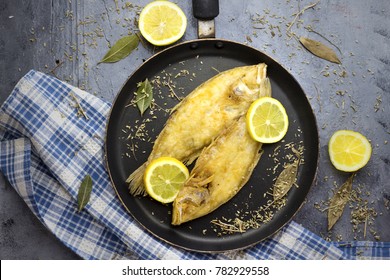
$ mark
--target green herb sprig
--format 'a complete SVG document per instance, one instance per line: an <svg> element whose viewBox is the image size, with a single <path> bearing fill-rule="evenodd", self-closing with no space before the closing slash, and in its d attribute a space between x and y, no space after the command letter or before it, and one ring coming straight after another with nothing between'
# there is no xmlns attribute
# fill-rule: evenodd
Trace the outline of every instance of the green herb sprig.
<svg viewBox="0 0 390 280"><path fill-rule="evenodd" d="M152 102L153 98L153 89L152 85L148 79L144 79L146 80L137 84L137 92L135 93L136 97L136 98L135 102L142 116L144 112L148 109Z"/></svg>
<svg viewBox="0 0 390 280"><path fill-rule="evenodd" d="M132 34L132 35L122 37L112 46L99 63L113 63L118 61L121 60L129 55L132 51L138 47L139 43L139 38L136 34Z"/></svg>

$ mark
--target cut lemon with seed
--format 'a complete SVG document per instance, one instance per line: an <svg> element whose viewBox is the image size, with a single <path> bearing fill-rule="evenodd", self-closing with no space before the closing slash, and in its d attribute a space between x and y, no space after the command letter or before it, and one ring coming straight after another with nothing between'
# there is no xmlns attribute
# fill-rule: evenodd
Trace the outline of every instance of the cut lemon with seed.
<svg viewBox="0 0 390 280"><path fill-rule="evenodd" d="M154 199L160 202L164 203L168 203L173 202L184 183L189 176L189 172L187 168L183 163L176 159L171 157L161 157L154 160L148 165L144 174L144 182L145 188L148 194Z"/></svg>
<svg viewBox="0 0 390 280"><path fill-rule="evenodd" d="M369 160L372 152L372 148L369 142L366 137L359 133L354 131L348 130L339 130L334 133L330 139L328 148L331 162L336 168L336 169L347 172L353 172L358 170L365 166Z"/></svg>
<svg viewBox="0 0 390 280"><path fill-rule="evenodd" d="M187 19L184 13L179 6L171 2L158 0L160 1L154 1L146 5L140 13L139 22L139 28L143 37L152 44L158 46L163 46L171 44L179 40L185 32L187 25Z"/></svg>
<svg viewBox="0 0 390 280"><path fill-rule="evenodd" d="M257 141L263 143L274 143L280 141L284 137L287 132L289 122L287 114L285 109L281 103L277 99L270 97L262 97L253 102L247 112L246 117L246 122L248 131L252 138Z"/></svg>

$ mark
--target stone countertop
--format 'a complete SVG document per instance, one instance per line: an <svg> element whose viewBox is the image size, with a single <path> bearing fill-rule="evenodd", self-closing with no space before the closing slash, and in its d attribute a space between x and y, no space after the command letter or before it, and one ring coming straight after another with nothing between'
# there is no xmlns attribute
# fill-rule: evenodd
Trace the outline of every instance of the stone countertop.
<svg viewBox="0 0 390 280"><path fill-rule="evenodd" d="M293 219L320 236L332 241L371 240L390 241L390 142L390 44L390 8L388 0L367 1L363 0L321 0L311 8L307 8L316 1L292 1L286 0L266 1L246 0L242 1L220 0L220 13L216 20L216 37L228 39L250 45L272 57L287 69L297 80L305 91L316 114L320 140L320 157L317 179L303 206ZM0 1L0 103L4 102L19 79L32 68L55 76L106 100L112 102L122 85L133 71L146 59L159 50L147 44L141 45L127 58L112 64L97 64L111 46L124 35L137 31L135 20L142 7L151 0L130 1L119 0L85 1ZM0 259L76 259L80 258L67 248L49 232L39 222L5 179L0 175ZM340 129L351 129L363 133L371 141L373 152L370 163L356 174L353 186L361 200L353 202L346 208L342 217L329 233L327 229L326 203L333 191L347 179L348 175L337 171L331 165L328 154L328 141L333 132ZM342 63L334 64L314 56L302 47L296 38L301 36L308 37L322 42L335 50ZM196 21L192 16L191 1L176 1L188 17L187 31L181 41L196 39ZM373 210L368 218L355 226L350 221L356 206Z"/></svg>

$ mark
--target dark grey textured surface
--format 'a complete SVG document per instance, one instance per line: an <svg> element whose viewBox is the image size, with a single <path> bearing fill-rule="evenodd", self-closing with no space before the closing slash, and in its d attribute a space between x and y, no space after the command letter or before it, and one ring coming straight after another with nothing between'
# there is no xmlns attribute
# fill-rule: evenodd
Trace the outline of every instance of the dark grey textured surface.
<svg viewBox="0 0 390 280"><path fill-rule="evenodd" d="M317 117L320 137L320 158L317 181L309 195L305 204L294 219L317 234L331 240L375 240L376 235L383 241L390 241L390 163L390 138L390 5L388 0L367 1L363 0L322 0L312 9L308 9L299 16L290 30L298 36L306 36L323 42L335 49L342 62L339 66L315 57L302 48L297 40L287 36L287 25L294 20L296 13L315 1L248 1L220 0L220 14L216 20L217 37L246 43L268 54L281 63L298 81L306 92ZM124 1L120 0L88 1L21 1L6 0L0 2L0 104L5 100L18 80L31 68L51 74L82 88L108 101L112 101L127 77L147 58L158 50L149 45L141 46L127 58L114 64L97 64L111 45L122 36L137 29L133 21L137 13L148 1ZM375 209L378 216L369 218L365 237L363 222L355 231L350 221L353 208L347 207L343 216L331 232L327 231L326 213L317 209L323 209L336 184L341 185L348 175L337 171L331 166L327 151L327 143L332 133L339 129L352 129L362 132L370 139L373 147L373 155L368 165L357 173L354 188L361 191L360 197L367 202L367 207ZM78 258L42 226L8 183L0 176L0 259L69 259ZM188 17L188 28L182 40L196 39L196 21L192 18L190 1L177 1Z"/></svg>

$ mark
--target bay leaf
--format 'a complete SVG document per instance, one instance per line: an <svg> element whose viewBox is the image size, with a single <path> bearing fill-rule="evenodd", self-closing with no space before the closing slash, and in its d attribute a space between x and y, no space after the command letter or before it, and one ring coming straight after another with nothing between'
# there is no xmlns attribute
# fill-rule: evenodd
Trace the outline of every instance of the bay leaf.
<svg viewBox="0 0 390 280"><path fill-rule="evenodd" d="M279 175L274 184L273 193L274 201L280 199L285 196L294 184L296 183L297 179L297 175L299 163L299 157L298 159L293 162L294 163L287 164Z"/></svg>
<svg viewBox="0 0 390 280"><path fill-rule="evenodd" d="M145 79L145 81L138 83L137 88L136 96L136 100L135 101L140 112L142 117L143 114L148 108L151 104L153 97L153 88L151 84L148 79Z"/></svg>
<svg viewBox="0 0 390 280"><path fill-rule="evenodd" d="M344 210L345 206L350 199L351 194L352 190L352 184L354 176L354 174L352 174L347 180L344 184L339 187L330 200L330 204L328 210L328 231L332 228L342 215Z"/></svg>
<svg viewBox="0 0 390 280"><path fill-rule="evenodd" d="M314 40L304 37L300 37L299 40L304 47L313 54L321 58L329 61L334 63L341 64L341 62L334 51L329 47L318 41Z"/></svg>
<svg viewBox="0 0 390 280"><path fill-rule="evenodd" d="M78 193L78 210L79 212L85 207L88 202L89 201L92 189L92 179L90 175L86 175L80 185Z"/></svg>
<svg viewBox="0 0 390 280"><path fill-rule="evenodd" d="M139 43L139 39L137 35L133 34L134 35L125 36L119 39L110 49L99 63L113 63L118 61L126 57L137 47Z"/></svg>

